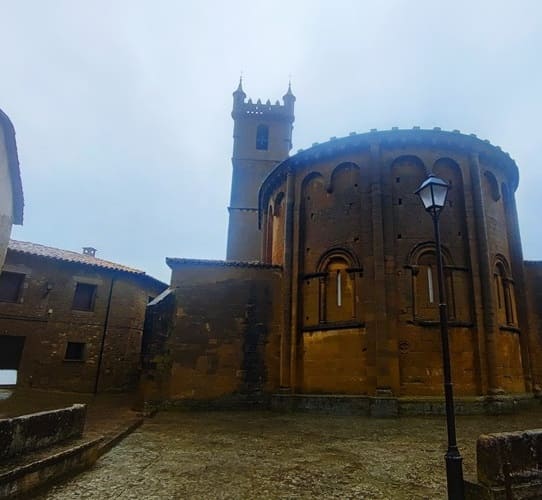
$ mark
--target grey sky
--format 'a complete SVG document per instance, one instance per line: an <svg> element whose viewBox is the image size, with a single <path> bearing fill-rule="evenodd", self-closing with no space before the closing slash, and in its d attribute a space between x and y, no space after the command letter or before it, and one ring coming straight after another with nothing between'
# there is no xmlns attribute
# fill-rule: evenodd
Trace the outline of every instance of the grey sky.
<svg viewBox="0 0 542 500"><path fill-rule="evenodd" d="M245 90L250 97L275 100L285 93L290 72L297 100L293 150L348 133L417 125L473 133L502 147L518 162L521 177L517 200L526 259L542 259L542 241L537 219L542 208L538 183L542 182L540 155L542 108L542 3L535 1L332 1L122 1L0 1L1 38L0 107L11 117L16 129L26 202L24 227L15 229L13 237L73 250L89 245L98 247L100 257L138 267L168 282L169 275L164 256L223 258L225 253L232 142L231 95L243 70Z"/></svg>

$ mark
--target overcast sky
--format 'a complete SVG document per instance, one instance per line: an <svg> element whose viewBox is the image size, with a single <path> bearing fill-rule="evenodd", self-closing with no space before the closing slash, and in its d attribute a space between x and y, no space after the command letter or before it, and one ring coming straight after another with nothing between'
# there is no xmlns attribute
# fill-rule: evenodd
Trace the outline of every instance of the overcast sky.
<svg viewBox="0 0 542 500"><path fill-rule="evenodd" d="M96 246L99 257L139 268L169 282L165 257L225 258L232 143L231 95L242 71L248 97L277 100L285 93L290 73L297 101L293 151L354 131L419 126L474 133L509 152L520 167L520 187L516 193L526 259L542 259L540 230L542 163L542 2L536 1L309 1L150 1L0 0L0 106L11 118L16 129L26 206L24 227L14 229L12 237L77 251L84 246Z"/></svg>

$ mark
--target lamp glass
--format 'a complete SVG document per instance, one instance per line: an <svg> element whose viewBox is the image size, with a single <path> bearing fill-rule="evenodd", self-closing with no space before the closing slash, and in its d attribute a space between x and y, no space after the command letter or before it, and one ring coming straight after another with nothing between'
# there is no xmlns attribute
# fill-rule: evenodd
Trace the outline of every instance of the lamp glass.
<svg viewBox="0 0 542 500"><path fill-rule="evenodd" d="M421 185L416 192L420 198L424 206L427 211L440 211L445 206L447 195L449 188L449 184L445 181L435 176L431 175Z"/></svg>
<svg viewBox="0 0 542 500"><path fill-rule="evenodd" d="M436 183L432 185L433 199L433 203L436 208L442 208L445 206L448 190L448 185L436 184Z"/></svg>

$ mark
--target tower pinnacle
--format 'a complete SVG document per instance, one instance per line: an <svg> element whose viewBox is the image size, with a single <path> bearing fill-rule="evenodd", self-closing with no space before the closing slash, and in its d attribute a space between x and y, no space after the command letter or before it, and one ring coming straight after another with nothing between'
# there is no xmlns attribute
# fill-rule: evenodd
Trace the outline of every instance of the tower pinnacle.
<svg viewBox="0 0 542 500"><path fill-rule="evenodd" d="M286 108L289 112L293 114L294 106L294 104L296 100L296 98L292 91L291 86L291 81L289 81L288 88L286 93L283 97L283 101Z"/></svg>
<svg viewBox="0 0 542 500"><path fill-rule="evenodd" d="M239 80L239 83L237 88L233 93L233 107L234 111L238 109L241 109L246 97L246 95L242 87L242 75Z"/></svg>
<svg viewBox="0 0 542 500"><path fill-rule="evenodd" d="M246 96L246 95L242 87L242 76L240 76L239 83L237 88L233 93L234 98L242 98L243 101Z"/></svg>

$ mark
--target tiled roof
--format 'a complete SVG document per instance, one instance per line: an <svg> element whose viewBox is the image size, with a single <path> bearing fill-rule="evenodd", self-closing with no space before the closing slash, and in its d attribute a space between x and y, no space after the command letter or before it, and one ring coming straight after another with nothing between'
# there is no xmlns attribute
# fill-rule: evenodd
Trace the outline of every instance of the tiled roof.
<svg viewBox="0 0 542 500"><path fill-rule="evenodd" d="M263 263L258 261L233 261L217 260L201 259L179 258L166 257L166 262L169 267L177 265L204 265L222 267L232 267L255 268L272 268L281 269L282 266Z"/></svg>
<svg viewBox="0 0 542 500"><path fill-rule="evenodd" d="M119 264L97 258L93 256L71 251L54 248L34 243L14 240L10 240L8 248L10 251L30 255L47 258L55 260L80 264L86 265L99 268L125 272L141 276L147 276L154 280L143 271Z"/></svg>

